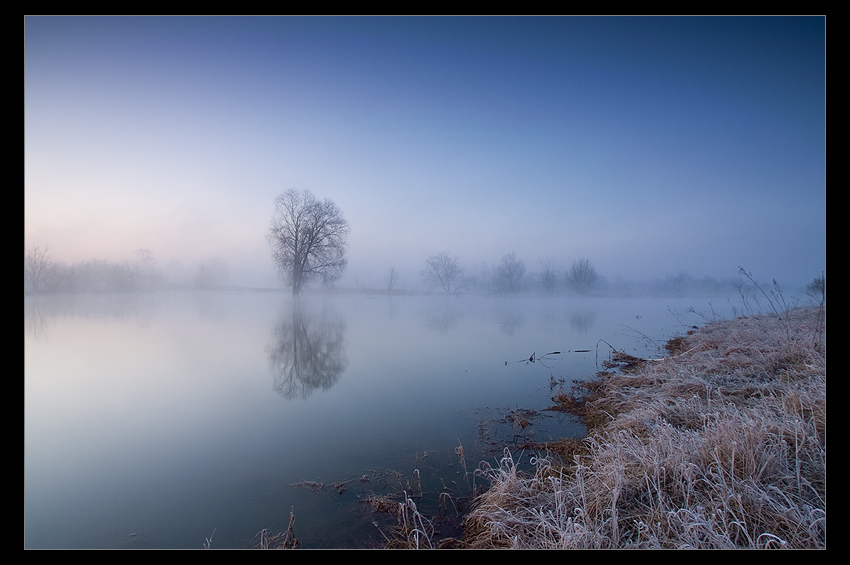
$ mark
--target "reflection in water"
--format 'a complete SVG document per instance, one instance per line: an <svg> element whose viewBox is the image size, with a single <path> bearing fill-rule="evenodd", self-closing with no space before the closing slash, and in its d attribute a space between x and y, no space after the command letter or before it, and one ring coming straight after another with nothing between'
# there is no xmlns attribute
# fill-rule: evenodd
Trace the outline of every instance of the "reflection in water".
<svg viewBox="0 0 850 565"><path fill-rule="evenodd" d="M505 335L512 336L520 329L521 329L525 322L525 317L517 309L510 307L503 307L496 313L500 329Z"/></svg>
<svg viewBox="0 0 850 565"><path fill-rule="evenodd" d="M291 311L283 311L273 332L272 340L267 349L274 378L274 389L286 399L306 398L317 389L328 390L339 380L347 365L344 341L345 325L341 316L336 312L326 308L319 311L313 311L296 297L292 302Z"/></svg>
<svg viewBox="0 0 850 565"><path fill-rule="evenodd" d="M208 536L216 548L241 547L262 528L284 526L293 507L298 518L297 533L305 547L347 547L368 538L360 529L379 530L361 521L364 497L375 492L393 495L422 478L417 506L425 516L436 515L468 492L466 481L478 461L493 461L504 447L525 449L525 442L584 436L584 428L547 410L554 390L599 371L592 346L600 339L645 358L643 335L662 338L673 321L669 311L713 311L690 299L629 299L610 301L556 297L484 297L324 295L294 298L279 292L209 292L25 297L25 541L27 548L200 548ZM292 486L319 477L349 488L344 496L334 487L315 492ZM387 470L387 480L359 483L365 469ZM641 311L639 339L621 329ZM469 475L458 469L458 447L465 448Z"/></svg>
<svg viewBox="0 0 850 565"><path fill-rule="evenodd" d="M580 334L588 333L594 322L596 315L594 312L582 311L575 311L570 314L570 327Z"/></svg>
<svg viewBox="0 0 850 565"><path fill-rule="evenodd" d="M75 319L131 321L139 327L147 327L157 316L156 310L160 303L157 294L130 294L116 293L105 295L53 294L28 296L24 297L24 308L25 334L37 341L45 339L50 325L60 320L71 320Z"/></svg>
<svg viewBox="0 0 850 565"><path fill-rule="evenodd" d="M48 323L50 316L44 309L38 307L38 304L34 301L29 301L25 300L25 314L24 318L25 328L25 335L30 336L36 341L44 339L47 334Z"/></svg>
<svg viewBox="0 0 850 565"><path fill-rule="evenodd" d="M447 331L456 327L460 316L460 312L457 306L446 302L442 302L437 305L428 308L425 315L426 317L425 324L428 329L441 333L446 333Z"/></svg>

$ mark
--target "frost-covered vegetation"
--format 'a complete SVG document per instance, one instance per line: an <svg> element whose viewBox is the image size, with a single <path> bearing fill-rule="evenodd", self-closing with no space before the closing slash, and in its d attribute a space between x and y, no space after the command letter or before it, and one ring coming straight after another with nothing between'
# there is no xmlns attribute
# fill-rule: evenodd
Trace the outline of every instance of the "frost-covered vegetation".
<svg viewBox="0 0 850 565"><path fill-rule="evenodd" d="M492 485L466 520L465 548L826 548L826 353L825 306L812 306L715 322L668 343L669 355L657 360L641 360L613 353L612 363L621 365L620 370L605 371L571 391L560 391L555 400L564 408L582 413L592 428L584 441L550 445L550 452L538 458L534 474L521 474L508 451L498 467L483 470Z"/></svg>

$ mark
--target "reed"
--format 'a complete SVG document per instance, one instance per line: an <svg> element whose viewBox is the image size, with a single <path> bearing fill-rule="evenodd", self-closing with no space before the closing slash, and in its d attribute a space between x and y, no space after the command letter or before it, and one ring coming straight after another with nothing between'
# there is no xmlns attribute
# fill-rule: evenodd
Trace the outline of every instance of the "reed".
<svg viewBox="0 0 850 565"><path fill-rule="evenodd" d="M290 510L288 527L285 531L275 534L270 534L268 530L264 528L257 534L249 546L250 549L296 549L301 547L301 542L294 536L294 524L295 520L294 509Z"/></svg>
<svg viewBox="0 0 850 565"><path fill-rule="evenodd" d="M467 547L479 548L826 548L826 497L825 314L820 308L785 308L783 303L778 313L713 322L680 338L668 351L670 356L655 360L626 359L629 371L604 372L570 393L561 393L554 398L586 418L590 432L579 448L572 446L568 457L555 457L555 451L537 459L533 473L521 474L507 450L497 467L482 466L478 472L491 483L488 491L478 497L465 525Z"/></svg>

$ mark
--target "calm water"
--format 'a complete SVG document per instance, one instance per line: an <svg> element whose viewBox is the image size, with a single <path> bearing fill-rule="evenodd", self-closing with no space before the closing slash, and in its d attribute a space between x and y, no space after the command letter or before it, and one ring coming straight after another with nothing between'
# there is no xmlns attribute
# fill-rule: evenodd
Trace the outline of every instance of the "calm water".
<svg viewBox="0 0 850 565"><path fill-rule="evenodd" d="M546 411L525 430L516 430L502 419L513 409L540 410L550 405L553 383L585 378L597 371L597 344L604 358L606 343L639 356L657 355L664 340L713 315L731 317L731 301L723 298L586 299L562 297L465 297L354 295L304 296L296 302L286 293L223 293L25 297L25 548L200 548L211 535L213 548L243 548L264 527L273 533L285 530L292 510L296 518L295 533L305 547L365 547L382 535L369 519L363 499L372 494L397 494L420 483L424 492L447 492L458 500L471 493L469 471L481 461L497 462L503 444L584 434L583 426L569 417ZM454 451L462 445L464 460Z"/></svg>

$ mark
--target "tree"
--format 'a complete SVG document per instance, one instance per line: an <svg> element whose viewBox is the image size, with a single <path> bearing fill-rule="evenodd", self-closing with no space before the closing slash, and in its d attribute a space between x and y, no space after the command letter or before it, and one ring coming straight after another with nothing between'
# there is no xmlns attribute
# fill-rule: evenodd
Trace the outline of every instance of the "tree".
<svg viewBox="0 0 850 565"><path fill-rule="evenodd" d="M554 291L557 283L558 274L558 270L553 260L547 256L544 258L539 260L541 270L539 276L539 280L545 292L550 293Z"/></svg>
<svg viewBox="0 0 850 565"><path fill-rule="evenodd" d="M515 253L512 252L503 256L500 264L496 270L496 278L497 288L504 291L510 292L514 292L519 289L520 283L525 273L526 269L525 263L516 257Z"/></svg>
<svg viewBox="0 0 850 565"><path fill-rule="evenodd" d="M326 283L333 282L342 275L347 265L346 252L349 227L340 210L330 199L320 201L308 190L299 191L290 188L275 199L275 212L271 220L268 237L274 263L278 269L280 276L291 284L293 296L300 294L303 284L311 280L319 279Z"/></svg>
<svg viewBox="0 0 850 565"><path fill-rule="evenodd" d="M229 271L226 261L220 257L212 257L200 261L196 268L194 279L194 284L197 289L210 289L224 284L227 282Z"/></svg>
<svg viewBox="0 0 850 565"><path fill-rule="evenodd" d="M598 280L598 274L588 259L582 259L577 261L573 262L567 275L567 282L571 287L581 294L586 294Z"/></svg>
<svg viewBox="0 0 850 565"><path fill-rule="evenodd" d="M825 295L826 291L825 286L825 274L823 274L816 278L806 286L806 292L821 303L825 302Z"/></svg>
<svg viewBox="0 0 850 565"><path fill-rule="evenodd" d="M387 293L389 294L393 293L393 292L399 283L400 278L399 273L395 267L391 266L386 274L385 278L387 285Z"/></svg>
<svg viewBox="0 0 850 565"><path fill-rule="evenodd" d="M428 283L441 287L446 293L450 293L456 282L460 278L462 271L456 258L452 258L448 253L443 252L438 255L429 257L426 261L425 269L421 271L421 275Z"/></svg>
<svg viewBox="0 0 850 565"><path fill-rule="evenodd" d="M48 246L35 245L25 251L25 276L24 283L25 291L42 292L49 290L54 273L54 262L51 257Z"/></svg>
<svg viewBox="0 0 850 565"><path fill-rule="evenodd" d="M136 250L136 258L139 281L139 286L146 290L150 290L157 284L162 281L163 277L162 271L158 267L157 262L151 250L147 248L141 248Z"/></svg>

